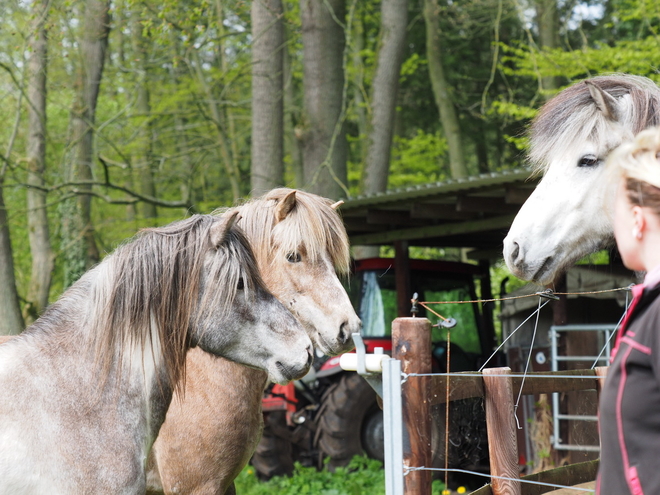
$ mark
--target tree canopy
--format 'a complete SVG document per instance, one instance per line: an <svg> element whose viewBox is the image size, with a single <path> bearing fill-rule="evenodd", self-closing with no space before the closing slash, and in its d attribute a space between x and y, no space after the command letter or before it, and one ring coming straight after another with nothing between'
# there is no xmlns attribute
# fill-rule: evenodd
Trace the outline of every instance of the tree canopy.
<svg viewBox="0 0 660 495"><path fill-rule="evenodd" d="M0 0L3 16L0 34L0 106L5 123L0 129L0 254L2 294L14 294L23 319L29 323L43 308L43 293L50 301L87 268L139 228L233 204L257 190L278 185L303 188L335 198L449 178L461 172L471 175L523 166L527 125L541 104L564 87L586 77L609 72L630 72L660 81L660 5L652 0L484 0L452 1L262 0L257 5L239 0L67 0L63 2ZM34 275L52 271L52 280Z"/></svg>

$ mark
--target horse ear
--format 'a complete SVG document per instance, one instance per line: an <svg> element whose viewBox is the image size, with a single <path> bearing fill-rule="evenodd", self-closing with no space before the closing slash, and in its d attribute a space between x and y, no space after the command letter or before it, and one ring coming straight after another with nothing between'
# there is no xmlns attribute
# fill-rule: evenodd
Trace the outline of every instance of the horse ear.
<svg viewBox="0 0 660 495"><path fill-rule="evenodd" d="M217 249L224 241L228 233L240 218L238 211L234 211L222 217L212 226L210 232L210 240L213 247Z"/></svg>
<svg viewBox="0 0 660 495"><path fill-rule="evenodd" d="M597 107L607 119L614 121L619 120L619 112L617 100L611 95L592 82L587 80L585 81L591 96Z"/></svg>
<svg viewBox="0 0 660 495"><path fill-rule="evenodd" d="M339 200L331 205L330 206L331 209L336 210L343 204L344 204L344 202L343 200Z"/></svg>
<svg viewBox="0 0 660 495"><path fill-rule="evenodd" d="M296 191L292 190L283 198L277 203L275 210L275 214L276 222L278 223L284 220L288 214L292 211L296 204Z"/></svg>

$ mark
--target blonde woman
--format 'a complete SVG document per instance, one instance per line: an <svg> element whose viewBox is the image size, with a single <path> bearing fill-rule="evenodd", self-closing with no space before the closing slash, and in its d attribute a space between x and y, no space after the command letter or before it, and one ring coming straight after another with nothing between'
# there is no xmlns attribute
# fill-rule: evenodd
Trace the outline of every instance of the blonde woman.
<svg viewBox="0 0 660 495"><path fill-rule="evenodd" d="M634 298L618 334L607 379L600 402L601 458L596 493L600 495L645 494L660 495L660 127L642 131L632 142L625 143L612 152L607 161L609 176L616 187L613 224L616 242L624 263L631 270L647 272L644 283L633 288Z"/></svg>

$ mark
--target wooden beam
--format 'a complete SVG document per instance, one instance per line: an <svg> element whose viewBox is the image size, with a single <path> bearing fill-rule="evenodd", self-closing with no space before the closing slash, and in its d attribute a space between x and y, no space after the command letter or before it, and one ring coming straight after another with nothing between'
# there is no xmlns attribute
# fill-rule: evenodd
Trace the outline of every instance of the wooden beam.
<svg viewBox="0 0 660 495"><path fill-rule="evenodd" d="M573 464L525 476L520 479L526 481L531 481L555 484L565 486L574 486L586 482L595 480L597 474L599 462L598 460L584 462ZM556 488L548 486L522 483L522 495L541 495L555 490ZM492 485L485 485L485 486L471 493L471 495L493 495Z"/></svg>
<svg viewBox="0 0 660 495"><path fill-rule="evenodd" d="M517 394L523 383L522 395L532 395L569 392L573 391L596 390L602 377L597 370L589 369L573 370L549 372L532 372L525 375L521 373L510 374L513 393ZM450 400L458 400L484 396L484 390L481 376L475 371L452 374L450 378ZM445 402L446 386L447 377L441 374L432 377L431 392L430 400L432 404L441 404ZM566 378L576 376L581 378ZM606 373L606 367L602 373Z"/></svg>
<svg viewBox="0 0 660 495"><path fill-rule="evenodd" d="M378 244L389 244L397 240L414 240L457 235L509 228L516 215L507 215L497 217L471 221L451 223L406 229L400 229L370 234L361 234L350 237L351 244L359 245Z"/></svg>
<svg viewBox="0 0 660 495"><path fill-rule="evenodd" d="M411 218L407 211L383 210L375 210L371 209L367 211L366 220L368 224L388 225L397 224L401 224L406 225L410 223Z"/></svg>
<svg viewBox="0 0 660 495"><path fill-rule="evenodd" d="M415 203L411 206L410 213L410 219L433 220L470 220L476 217L475 213L465 212L460 212L456 211L454 202L450 204L436 203Z"/></svg>
<svg viewBox="0 0 660 495"><path fill-rule="evenodd" d="M511 378L506 376L511 372L510 368L491 368L483 370L483 376L485 395L485 403L489 453L493 495L521 495L521 485L519 479L518 454L512 383Z"/></svg>
<svg viewBox="0 0 660 495"><path fill-rule="evenodd" d="M450 401L459 400L484 396L483 378L473 372L467 372L465 376L454 376L449 377L437 374L431 376L431 392L429 400L431 405L444 404L446 401L446 394L447 380L449 379L450 386L449 395Z"/></svg>
<svg viewBox="0 0 660 495"><path fill-rule="evenodd" d="M508 204L521 205L525 203L525 202L533 192L534 188L522 188L510 187L506 188L505 195L505 202Z"/></svg>
<svg viewBox="0 0 660 495"><path fill-rule="evenodd" d="M404 465L412 467L432 466L432 445L431 410L427 399L430 393L430 376L409 377L402 386ZM392 324L392 357L401 361L401 372L408 373L430 374L432 370L431 363L431 322L425 318L396 318ZM409 495L427 495L431 493L432 471L410 471L404 478L404 494Z"/></svg>
<svg viewBox="0 0 660 495"><path fill-rule="evenodd" d="M456 211L461 212L477 212L500 213L513 213L518 211L518 206L514 205L509 205L504 202L502 198L472 196L462 195L458 197L456 204Z"/></svg>

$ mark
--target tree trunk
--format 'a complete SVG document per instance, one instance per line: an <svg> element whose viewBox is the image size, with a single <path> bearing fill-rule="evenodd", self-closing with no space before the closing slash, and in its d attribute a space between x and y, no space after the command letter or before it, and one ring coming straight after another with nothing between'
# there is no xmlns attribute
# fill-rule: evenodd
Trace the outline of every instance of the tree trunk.
<svg viewBox="0 0 660 495"><path fill-rule="evenodd" d="M136 107L137 113L141 115L139 132L136 138L137 150L134 155L133 166L138 172L141 195L156 197L153 169L153 128L150 115L151 111L148 71L148 61L147 40L143 37L141 23L136 19L132 24L134 49L137 60L138 75ZM151 202L141 202L140 208L143 218L152 219L157 218L157 207Z"/></svg>
<svg viewBox="0 0 660 495"><path fill-rule="evenodd" d="M71 154L65 161L65 180L71 182L92 181L93 145L93 129L96 107L105 60L110 24L108 0L87 0L83 22L83 30L80 44L81 58L79 62L76 93L71 115ZM99 255L95 242L93 226L91 220L91 195L80 194L77 199L63 202L60 209L62 225L64 269L64 280L65 286L72 284L92 265L98 261ZM91 186L82 185L76 188L81 191L91 190Z"/></svg>
<svg viewBox="0 0 660 495"><path fill-rule="evenodd" d="M252 2L251 7L252 33L253 37L252 50L252 125L251 148L251 186L253 195L259 195L284 183L283 151L284 125L283 110L283 66L284 32L282 19L283 9L281 0L261 0Z"/></svg>
<svg viewBox="0 0 660 495"><path fill-rule="evenodd" d="M284 140L285 148L285 153L289 153L292 172L294 179L295 187L300 188L304 187L303 157L302 159L302 145L298 137L298 128L300 121L300 109L296 99L296 92L294 87L293 76L291 65L291 57L288 48L283 51L284 85L284 114L285 136Z"/></svg>
<svg viewBox="0 0 660 495"><path fill-rule="evenodd" d="M442 62L442 46L440 38L439 13L438 0L424 0L424 15L426 26L427 48L427 56L431 81L435 100L439 110L441 122L448 145L450 164L450 171L453 178L465 178L468 174L463 152L461 134L457 113L451 98L451 89L446 79Z"/></svg>
<svg viewBox="0 0 660 495"><path fill-rule="evenodd" d="M29 99L28 112L27 157L27 182L29 186L26 190L28 231L30 249L32 260L31 276L27 292L24 316L26 324L33 322L47 306L54 264L54 259L51 246L47 210L46 205L47 195L43 188L45 183L44 178L46 146L46 96L47 66L47 33L45 28L50 0L41 0L33 4L34 14L34 23L32 33L31 52L28 64L28 83L27 94Z"/></svg>
<svg viewBox="0 0 660 495"><path fill-rule="evenodd" d="M539 47L542 49L553 49L559 47L559 17L557 5L557 0L536 0L535 4L537 25L539 34ZM554 96L554 90L559 89L560 85L559 78L552 76L545 76L541 78L542 91L546 100Z"/></svg>
<svg viewBox="0 0 660 495"><path fill-rule="evenodd" d="M15 335L22 331L24 324L20 309L19 301L15 283L13 258L7 214L4 202L3 185L4 181L4 177L0 177L0 287L2 291L2 297L0 297L0 335Z"/></svg>
<svg viewBox="0 0 660 495"><path fill-rule="evenodd" d="M393 133L394 129L396 106L401 66L404 57L407 21L407 0L383 0L381 6L381 38L376 71L373 83L372 96L372 116L368 141L369 145L365 169L364 191L366 194L385 191L387 187Z"/></svg>
<svg viewBox="0 0 660 495"><path fill-rule="evenodd" d="M333 198L347 196L347 142L342 118L344 81L343 55L345 44L344 32L345 4L344 0L301 0L301 10L303 53L304 128L302 134L305 187L311 192Z"/></svg>
<svg viewBox="0 0 660 495"><path fill-rule="evenodd" d="M368 128L367 107L367 103L364 98L365 92L364 78L365 74L363 58L363 52L365 45L364 23L362 18L357 17L353 23L352 43L353 77L352 85L354 86L354 106L357 119L357 123L359 138L358 142L360 163L363 168L366 164L368 147L366 140L369 133Z"/></svg>
<svg viewBox="0 0 660 495"><path fill-rule="evenodd" d="M229 180L234 202L238 201L241 195L240 186L240 172L238 166L235 161L236 159L232 151L230 139L228 135L228 120L216 98L211 87L208 82L202 69L202 62L197 50L194 50L192 54L195 68L194 73L205 94L206 100L216 132L220 159L223 164Z"/></svg>

